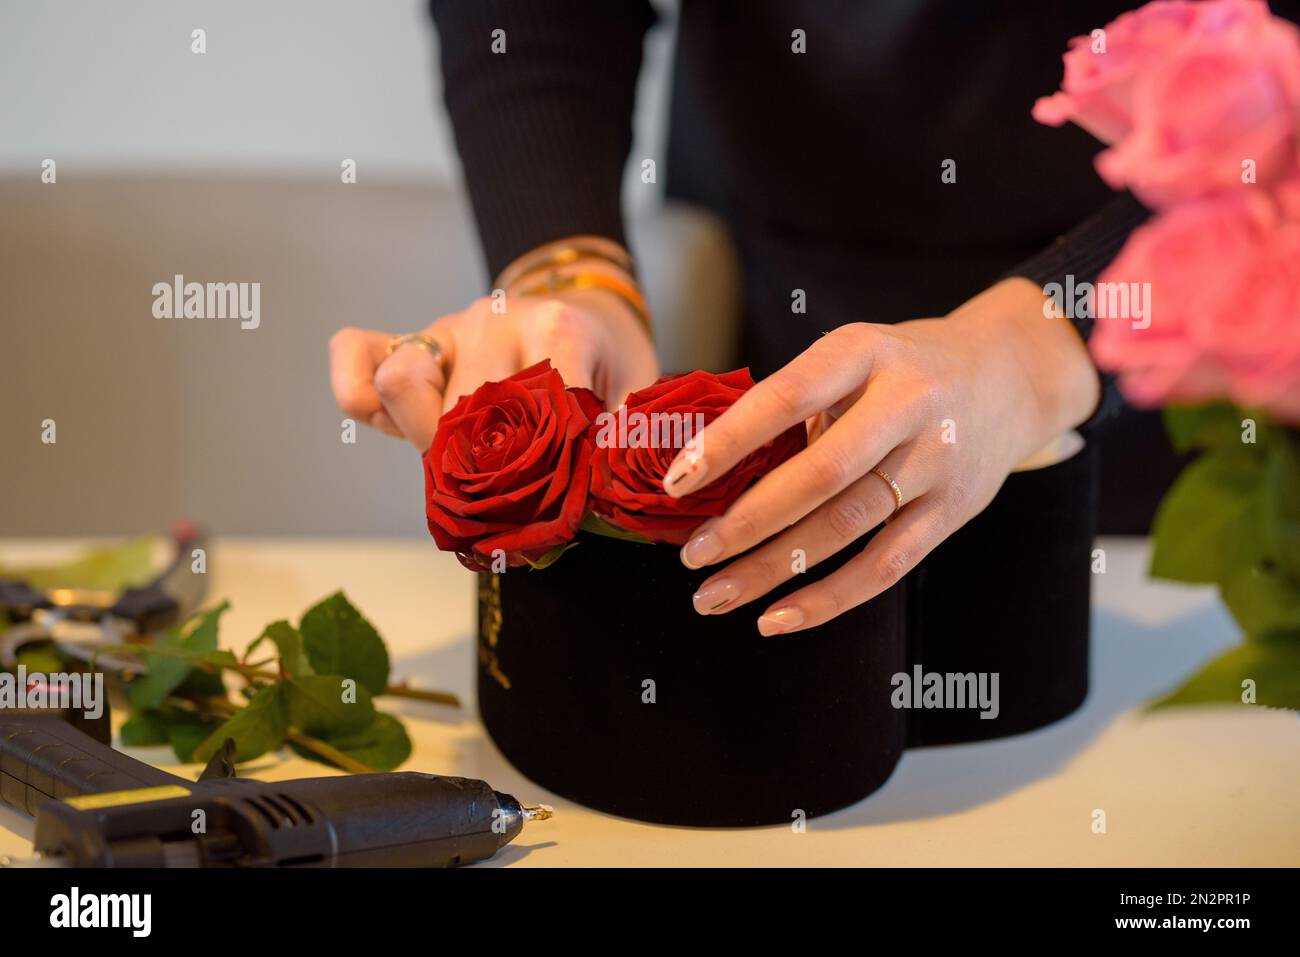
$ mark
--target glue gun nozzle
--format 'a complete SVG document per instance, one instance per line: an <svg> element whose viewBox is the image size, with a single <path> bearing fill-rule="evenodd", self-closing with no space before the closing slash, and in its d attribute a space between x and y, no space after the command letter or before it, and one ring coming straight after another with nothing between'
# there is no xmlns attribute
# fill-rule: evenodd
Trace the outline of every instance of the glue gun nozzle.
<svg viewBox="0 0 1300 957"><path fill-rule="evenodd" d="M551 806L544 804L532 805L520 804L525 822L542 821L550 819L554 814L554 810Z"/></svg>

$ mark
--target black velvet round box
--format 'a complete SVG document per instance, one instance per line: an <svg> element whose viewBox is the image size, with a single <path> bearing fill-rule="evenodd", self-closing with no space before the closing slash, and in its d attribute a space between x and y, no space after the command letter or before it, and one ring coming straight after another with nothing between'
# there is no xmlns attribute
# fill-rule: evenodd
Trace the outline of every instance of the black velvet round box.
<svg viewBox="0 0 1300 957"><path fill-rule="evenodd" d="M706 826L734 826L789 822L800 810L809 817L853 803L879 786L891 772L903 748L903 717L889 703L889 680L903 664L901 593L897 589L848 613L810 635L761 638L755 624L763 605L705 619L692 608L691 595L710 572L685 569L675 548L582 535L579 544L546 569L480 575L479 708L486 728L501 751L522 773L551 791L602 811L653 822Z"/></svg>
<svg viewBox="0 0 1300 957"><path fill-rule="evenodd" d="M522 774L559 795L612 814L658 823L717 827L788 823L798 815L817 816L856 802L885 783L906 747L1002 736L1041 726L1075 710L1086 695L1089 598L1096 458L1089 449L1066 462L1038 471L1013 474L988 509L940 546L898 586L815 630L770 638L759 637L754 620L768 604L808 580L795 580L766 598L729 614L701 617L692 608L691 595L710 573L682 567L675 547L642 545L586 534L550 568L479 575L478 701L483 724L500 750ZM997 672L1001 683L998 717L986 721L974 710L901 710L891 701L895 676L919 665L926 671ZM819 577L861 551L860 542L808 572Z"/></svg>

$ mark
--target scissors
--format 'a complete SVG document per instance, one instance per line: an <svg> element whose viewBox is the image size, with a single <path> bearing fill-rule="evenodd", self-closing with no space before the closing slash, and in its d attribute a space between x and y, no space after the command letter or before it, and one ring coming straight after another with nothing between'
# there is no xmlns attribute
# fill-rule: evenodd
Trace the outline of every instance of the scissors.
<svg viewBox="0 0 1300 957"><path fill-rule="evenodd" d="M99 651L105 647L144 640L148 635L187 619L199 608L207 590L207 574L192 572L191 557L195 549L205 548L206 534L192 522L178 522L172 531L174 554L171 562L154 580L142 586L127 588L119 594L74 588L34 589L21 580L0 578L0 610L12 624L0 634L0 667L15 668L19 651L24 645L51 640L64 655L80 660L96 660L125 671L139 671L140 663L126 656L115 657Z"/></svg>

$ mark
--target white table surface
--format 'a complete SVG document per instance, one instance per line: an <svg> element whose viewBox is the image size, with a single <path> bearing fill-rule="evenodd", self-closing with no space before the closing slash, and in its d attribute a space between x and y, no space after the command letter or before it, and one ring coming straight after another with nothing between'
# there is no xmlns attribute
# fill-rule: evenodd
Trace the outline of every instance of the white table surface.
<svg viewBox="0 0 1300 957"><path fill-rule="evenodd" d="M394 678L460 694L462 710L383 698L380 707L402 714L416 748L407 769L480 777L526 801L553 803L557 817L533 827L489 863L514 866L636 865L1300 865L1300 720L1290 711L1209 707L1145 714L1142 705L1237 639L1231 622L1211 590L1146 581L1147 547L1141 539L1104 539L1108 571L1094 577L1093 690L1080 712L1044 730L995 742L909 751L883 789L849 809L809 821L803 834L784 826L752 829L702 830L646 825L590 811L548 793L519 775L488 741L473 709L475 595L471 575L427 542L408 540L227 540L210 549L211 597L229 597L233 606L222 622L223 644L240 650L271 619L296 616L318 598L342 587L385 637L393 656ZM246 773L269 779L315 776L330 771L287 753L255 761ZM0 540L0 562L49 558L75 550L67 542ZM0 806L0 854L29 854L31 823ZM198 766L177 766L168 748L130 749L129 754L193 778ZM1092 833L1093 809L1106 811L1107 834Z"/></svg>

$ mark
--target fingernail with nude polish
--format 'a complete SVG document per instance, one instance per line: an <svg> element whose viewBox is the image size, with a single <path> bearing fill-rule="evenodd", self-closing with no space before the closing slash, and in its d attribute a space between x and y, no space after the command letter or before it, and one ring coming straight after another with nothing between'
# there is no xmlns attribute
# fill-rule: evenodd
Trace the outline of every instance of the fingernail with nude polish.
<svg viewBox="0 0 1300 957"><path fill-rule="evenodd" d="M733 579L723 578L706 583L692 598L695 610L702 615L706 615L716 613L734 602L740 593L739 583Z"/></svg>
<svg viewBox="0 0 1300 957"><path fill-rule="evenodd" d="M682 547L680 555L682 563L692 569L697 569L715 560L722 554L723 546L717 535L710 531L705 531L695 536Z"/></svg>
<svg viewBox="0 0 1300 957"><path fill-rule="evenodd" d="M673 497L679 497L687 494L699 486L707 472L707 466L701 450L687 446L680 454L677 460L665 476L663 486L666 493Z"/></svg>
<svg viewBox="0 0 1300 957"><path fill-rule="evenodd" d="M804 623L805 617L801 610L795 607L787 607L766 612L758 620L758 630L762 636L771 636L785 633L794 630Z"/></svg>

